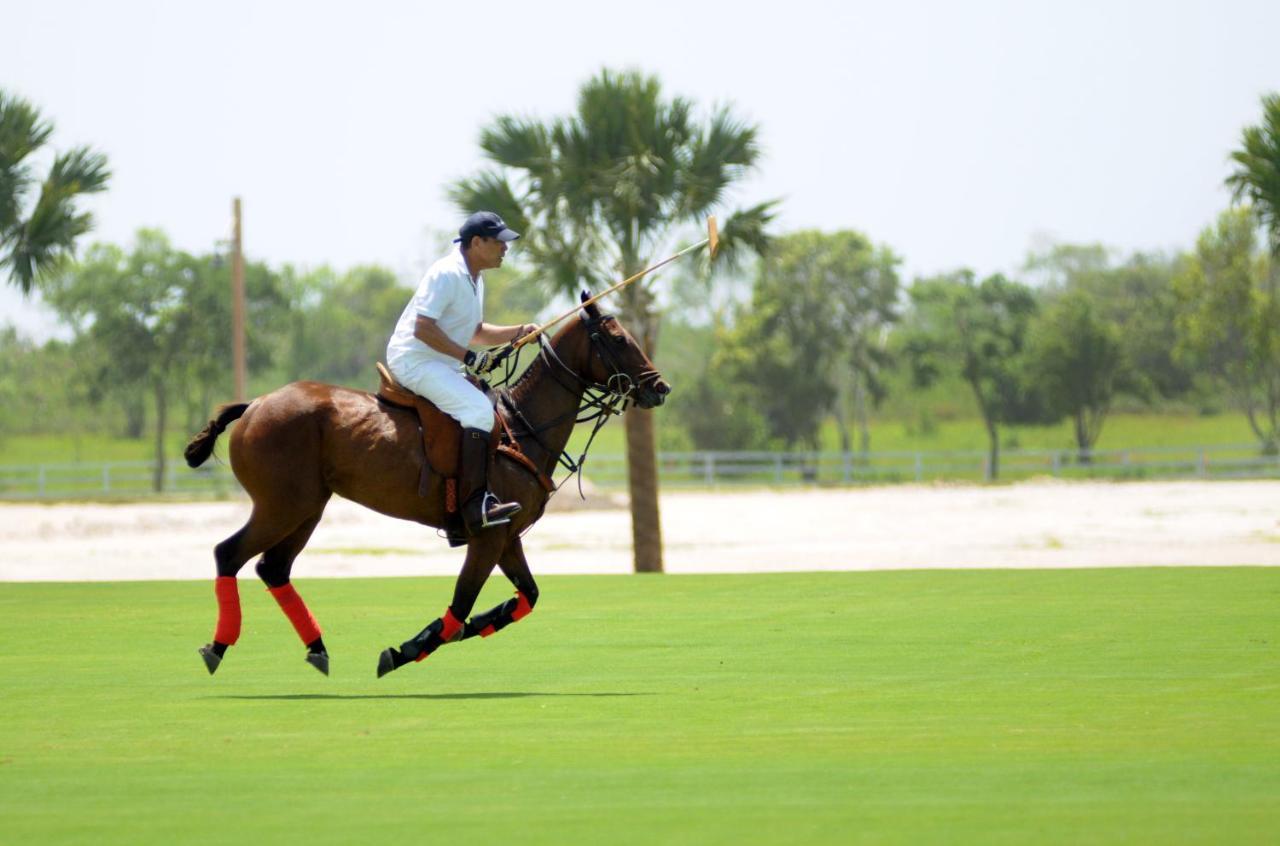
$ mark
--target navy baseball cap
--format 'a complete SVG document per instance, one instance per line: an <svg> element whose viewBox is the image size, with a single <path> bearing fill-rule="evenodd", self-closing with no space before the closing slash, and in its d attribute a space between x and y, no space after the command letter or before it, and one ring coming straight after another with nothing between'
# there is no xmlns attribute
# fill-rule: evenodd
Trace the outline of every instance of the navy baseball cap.
<svg viewBox="0 0 1280 846"><path fill-rule="evenodd" d="M469 242L472 237L478 236L494 238L504 242L514 241L520 237L518 233L508 228L502 218L494 212L480 211L469 216L459 230L459 237L454 242Z"/></svg>

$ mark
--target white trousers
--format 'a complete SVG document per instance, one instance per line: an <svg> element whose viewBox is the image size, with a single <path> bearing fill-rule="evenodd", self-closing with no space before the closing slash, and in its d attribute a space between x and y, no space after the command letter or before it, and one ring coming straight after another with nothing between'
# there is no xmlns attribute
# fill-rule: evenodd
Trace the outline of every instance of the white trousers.
<svg viewBox="0 0 1280 846"><path fill-rule="evenodd" d="M400 357L394 362L387 362L393 376L404 386L428 399L466 428L476 428L490 433L495 421L492 406L487 397L467 380L463 373L455 366L439 360Z"/></svg>

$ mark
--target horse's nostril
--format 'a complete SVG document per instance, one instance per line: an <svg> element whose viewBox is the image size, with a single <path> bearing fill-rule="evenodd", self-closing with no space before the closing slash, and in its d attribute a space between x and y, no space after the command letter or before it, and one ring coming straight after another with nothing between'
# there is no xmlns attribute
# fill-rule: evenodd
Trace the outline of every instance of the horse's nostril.
<svg viewBox="0 0 1280 846"><path fill-rule="evenodd" d="M659 395L665 396L671 392L671 386L665 382L660 380L656 385L656 389Z"/></svg>

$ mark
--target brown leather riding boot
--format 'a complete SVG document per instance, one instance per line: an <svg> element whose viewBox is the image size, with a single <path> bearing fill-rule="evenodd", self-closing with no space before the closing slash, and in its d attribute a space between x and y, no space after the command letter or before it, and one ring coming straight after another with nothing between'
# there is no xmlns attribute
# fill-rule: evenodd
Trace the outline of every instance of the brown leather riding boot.
<svg viewBox="0 0 1280 846"><path fill-rule="evenodd" d="M521 510L519 502L501 503L487 488L490 432L474 428L464 428L460 456L460 481L463 519L469 534L474 535L490 527L509 523L512 517Z"/></svg>

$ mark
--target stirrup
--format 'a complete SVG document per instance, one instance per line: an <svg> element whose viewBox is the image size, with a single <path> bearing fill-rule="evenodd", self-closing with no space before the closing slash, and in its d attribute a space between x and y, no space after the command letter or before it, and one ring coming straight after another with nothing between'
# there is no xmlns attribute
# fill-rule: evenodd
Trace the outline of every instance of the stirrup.
<svg viewBox="0 0 1280 846"><path fill-rule="evenodd" d="M501 503L493 493L486 490L483 495L480 512L482 529L494 526L506 524L511 522L511 518L522 510L519 502ZM490 517L491 512L496 512L497 516Z"/></svg>
<svg viewBox="0 0 1280 846"><path fill-rule="evenodd" d="M508 503L501 503L493 493L486 490L482 494L479 506L479 525L468 524L468 531L473 534L501 525L509 524L512 517L521 510L521 506L518 502ZM498 513L494 516L490 516L491 509Z"/></svg>

